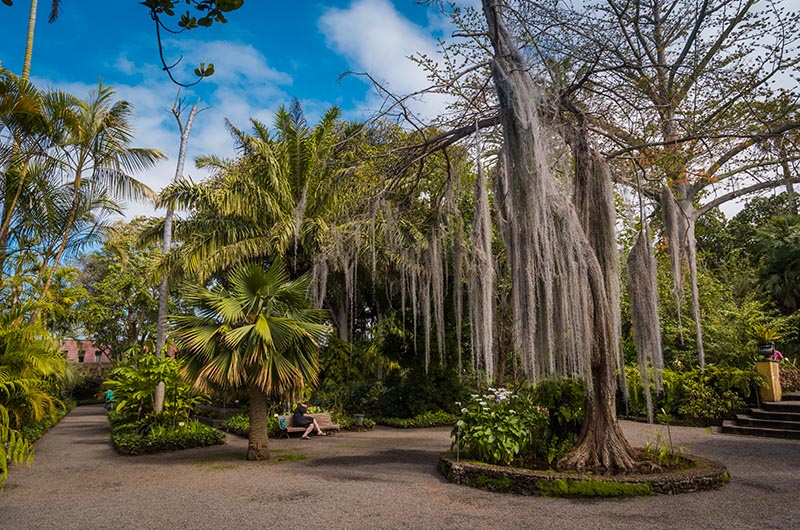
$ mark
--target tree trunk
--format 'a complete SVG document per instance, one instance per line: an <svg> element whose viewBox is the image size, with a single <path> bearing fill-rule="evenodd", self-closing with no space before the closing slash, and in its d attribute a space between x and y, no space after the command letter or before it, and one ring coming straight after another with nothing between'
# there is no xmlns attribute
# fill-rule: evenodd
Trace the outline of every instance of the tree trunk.
<svg viewBox="0 0 800 530"><path fill-rule="evenodd" d="M159 359L162 355L162 351L166 343L166 337L169 303L169 272L165 270L160 281L159 292L159 308L157 324L157 337L154 354ZM185 127L180 121L180 106L177 101L172 110L178 123L181 134L181 139L177 164L176 168L175 179L181 178L185 164L186 152L190 132L194 118L198 111L198 103L194 104L191 109ZM165 216L162 251L165 259L171 250L172 224L174 213L169 207ZM157 383L154 394L154 412L158 413L163 410L165 394L164 381Z"/></svg>
<svg viewBox="0 0 800 530"><path fill-rule="evenodd" d="M267 400L266 393L259 387L254 385L249 388L249 408L250 428L248 440L248 445L247 460L256 461L269 460L270 456L268 445L267 416Z"/></svg>
<svg viewBox="0 0 800 530"><path fill-rule="evenodd" d="M34 39L34 35L37 13L38 0L31 0L27 33L25 53L23 63L22 75L20 76L25 80L29 79L32 56L32 52Z"/></svg>

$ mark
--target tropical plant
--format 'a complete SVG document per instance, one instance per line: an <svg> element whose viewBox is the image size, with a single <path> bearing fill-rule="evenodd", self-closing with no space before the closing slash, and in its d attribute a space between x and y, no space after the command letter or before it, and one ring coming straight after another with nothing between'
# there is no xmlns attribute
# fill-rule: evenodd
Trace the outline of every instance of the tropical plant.
<svg viewBox="0 0 800 530"><path fill-rule="evenodd" d="M356 201L344 201L343 196L352 198L353 188L343 182L347 172L340 160L347 147L348 132L339 119L340 110L331 108L318 125L310 129L297 102L289 111L281 106L276 115L274 133L258 121L252 119L253 133L249 134L229 126L241 156L235 160L226 160L213 156L200 157L198 164L215 172L214 178L198 185L180 177L162 192L161 202L170 208L189 207L195 212L192 218L175 226L175 237L183 242L175 258L186 270L205 276L244 260L278 255L284 257L293 274L299 274L310 269L312 261L324 246L332 244L332 233L337 225L337 217L348 218L346 208L352 209Z"/></svg>
<svg viewBox="0 0 800 530"><path fill-rule="evenodd" d="M195 307L194 314L175 317L176 326L187 355L187 372L200 389L216 387L248 390L250 425L247 459L252 460L268 459L267 395L284 395L299 391L305 386L316 382L318 366L317 352L329 328L322 323L327 312L309 308L306 296L310 280L307 274L292 281L282 260L276 259L267 270L257 264L245 263L235 266L225 279L210 289L194 286L186 287L185 295L186 302Z"/></svg>
<svg viewBox="0 0 800 530"><path fill-rule="evenodd" d="M24 426L40 421L64 406L57 396L60 381L65 373L65 361L41 321L24 322L19 316L24 311L20 308L12 308L0 313L0 486L7 478L7 463L30 461L33 456L33 448L21 433Z"/></svg>
<svg viewBox="0 0 800 530"><path fill-rule="evenodd" d="M114 101L114 91L100 82L96 91L91 93L87 102L59 93L47 93L44 98L44 106L48 115L54 145L47 153L63 175L70 193L69 206L62 225L63 230L60 242L52 258L50 269L41 291L42 298L47 294L60 261L67 248L80 211L97 198L109 195L129 199L154 199L155 195L148 187L131 176L133 172L150 168L165 156L160 150L129 147L134 135L130 122L132 107L124 100Z"/></svg>
<svg viewBox="0 0 800 530"><path fill-rule="evenodd" d="M142 349L134 348L130 354L132 358L117 365L109 374L102 386L112 389L115 395L116 411L123 414L131 420L142 421L149 424L168 424L173 426L182 421L188 421L189 414L199 405L209 401L206 396L195 391L182 377L183 360L170 357L157 358L152 353L136 354ZM163 412L154 415L154 387L160 381L165 381L165 404Z"/></svg>

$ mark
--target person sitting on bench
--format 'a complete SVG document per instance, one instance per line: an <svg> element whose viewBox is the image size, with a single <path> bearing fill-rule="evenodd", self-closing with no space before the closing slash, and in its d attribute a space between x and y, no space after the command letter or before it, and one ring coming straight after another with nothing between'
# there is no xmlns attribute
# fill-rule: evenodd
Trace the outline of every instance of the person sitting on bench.
<svg viewBox="0 0 800 530"><path fill-rule="evenodd" d="M311 415L307 414L308 403L302 403L297 406L294 412L292 419L292 425L295 427L307 427L301 438L306 440L310 439L309 435L315 428L318 436L324 436L327 434L321 430L316 420Z"/></svg>

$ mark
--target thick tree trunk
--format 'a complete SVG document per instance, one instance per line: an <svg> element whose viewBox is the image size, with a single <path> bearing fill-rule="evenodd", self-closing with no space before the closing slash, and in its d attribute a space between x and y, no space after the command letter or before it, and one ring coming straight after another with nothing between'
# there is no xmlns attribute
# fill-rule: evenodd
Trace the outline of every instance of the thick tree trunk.
<svg viewBox="0 0 800 530"><path fill-rule="evenodd" d="M249 388L249 410L250 428L248 442L247 460L255 461L268 460L270 457L268 445L267 416L267 400L266 393L259 387L254 385Z"/></svg>

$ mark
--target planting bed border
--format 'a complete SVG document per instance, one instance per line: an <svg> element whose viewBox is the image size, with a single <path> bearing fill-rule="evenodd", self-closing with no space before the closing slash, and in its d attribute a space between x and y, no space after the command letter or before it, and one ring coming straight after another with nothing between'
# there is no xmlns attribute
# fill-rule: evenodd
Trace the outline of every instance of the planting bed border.
<svg viewBox="0 0 800 530"><path fill-rule="evenodd" d="M455 452L441 453L438 465L439 472L451 483L469 486L490 491L529 495L564 497L607 497L614 498L666 494L688 493L719 488L728 482L729 475L726 467L721 462L685 454L681 457L691 462L691 467L684 470L647 474L596 475L584 473L535 470L497 466L462 459L457 462Z"/></svg>

